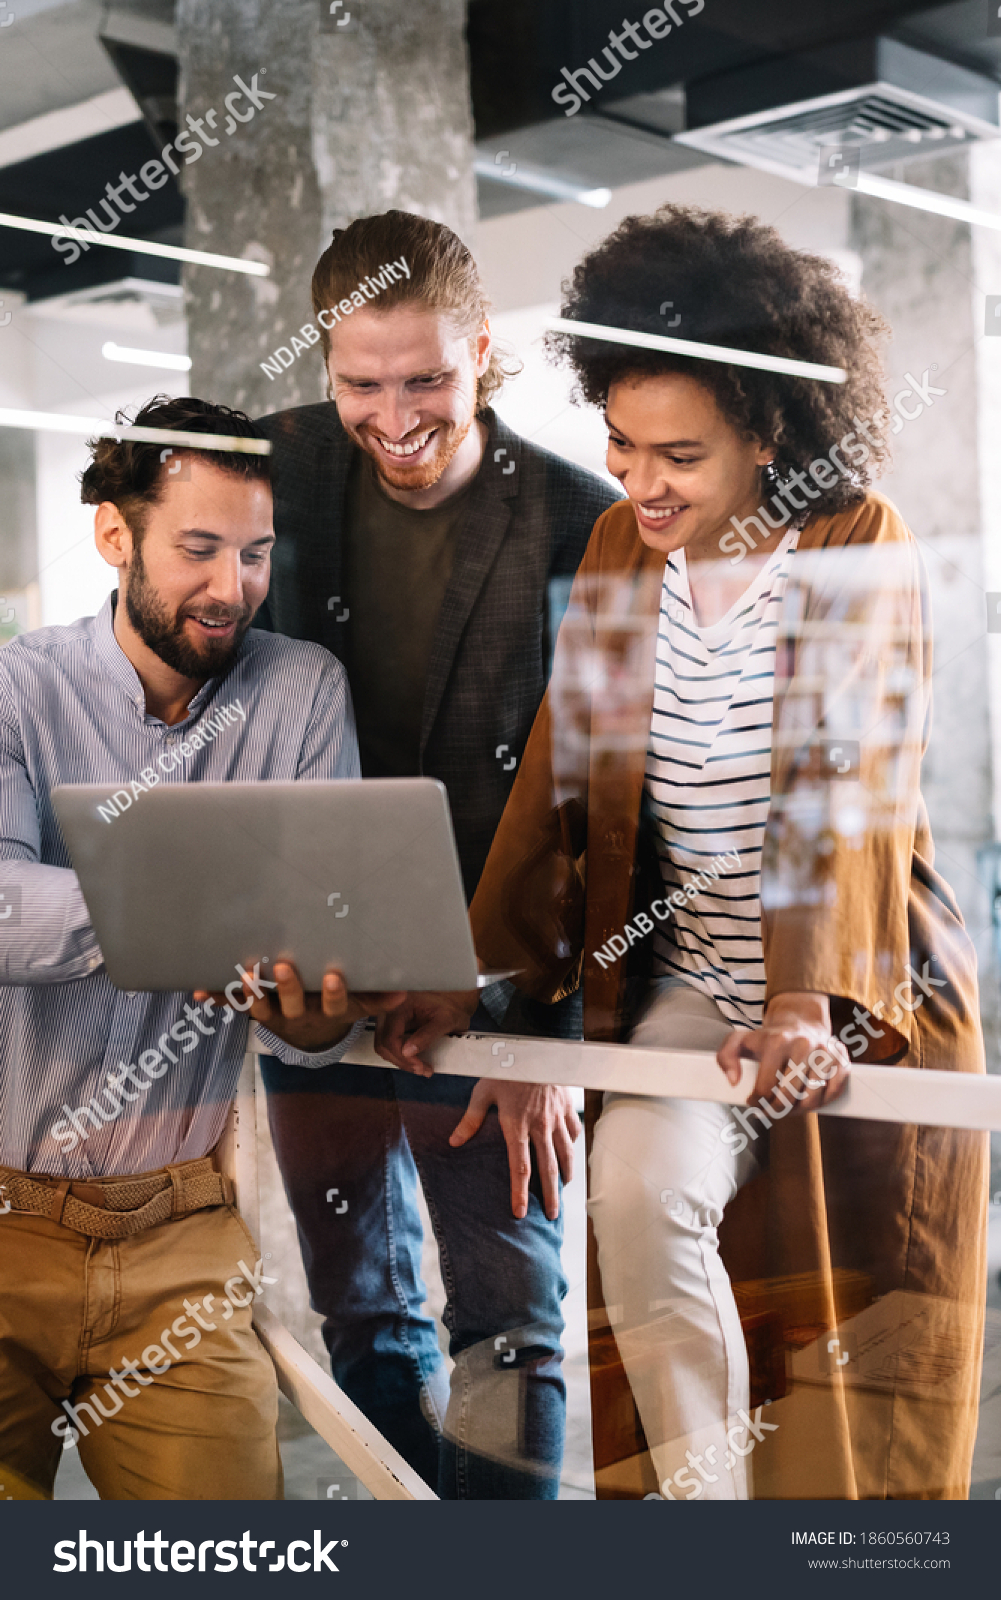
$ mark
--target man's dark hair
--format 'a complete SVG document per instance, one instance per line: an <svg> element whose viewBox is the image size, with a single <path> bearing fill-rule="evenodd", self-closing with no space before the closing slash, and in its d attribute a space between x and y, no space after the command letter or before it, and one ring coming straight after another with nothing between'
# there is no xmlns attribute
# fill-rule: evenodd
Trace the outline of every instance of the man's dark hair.
<svg viewBox="0 0 1001 1600"><path fill-rule="evenodd" d="M865 301L854 299L831 260L791 248L774 229L752 218L678 205L666 205L650 216L631 216L581 261L564 287L562 318L654 334L668 334L668 319L681 315L675 337L845 368L846 383L821 381L557 333L546 336L549 353L572 366L577 381L575 397L603 407L616 381L671 372L687 373L711 392L720 411L741 434L775 446L778 474L805 469L856 428L855 415L867 425L885 405L878 342L888 331L884 321ZM883 443L872 445L870 468L853 466L851 480L842 476L813 503L814 511L833 511L859 501L872 476L886 465L889 453Z"/></svg>
<svg viewBox="0 0 1001 1600"><path fill-rule="evenodd" d="M187 446L165 447L164 443L102 437L87 441L93 460L81 475L81 502L95 506L107 501L115 504L134 535L141 540L148 510L161 499L171 464L188 455L247 480L272 481L269 455ZM142 427L261 440L264 436L243 412L195 398L158 395L143 405L132 420L124 411L118 411L115 421Z"/></svg>

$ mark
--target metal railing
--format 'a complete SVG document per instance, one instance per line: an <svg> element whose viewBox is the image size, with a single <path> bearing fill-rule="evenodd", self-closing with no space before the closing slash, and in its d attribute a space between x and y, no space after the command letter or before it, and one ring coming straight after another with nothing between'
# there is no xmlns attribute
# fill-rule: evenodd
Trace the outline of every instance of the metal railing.
<svg viewBox="0 0 1001 1600"><path fill-rule="evenodd" d="M697 1099L745 1106L754 1084L756 1064L745 1059L740 1085L729 1084L711 1052L644 1049L631 1046L471 1033L441 1041L429 1055L438 1073L562 1085L664 1098ZM435 1500L435 1494L265 1306L255 1311L255 1326L273 1361L281 1391L376 1499ZM893 1067L855 1065L845 1092L818 1115L979 1130L1001 1129L1001 1077ZM223 1167L235 1184L239 1209L256 1238L260 1238L257 1157L256 1058L248 1053L220 1153ZM347 1054L344 1064L386 1067L368 1032Z"/></svg>

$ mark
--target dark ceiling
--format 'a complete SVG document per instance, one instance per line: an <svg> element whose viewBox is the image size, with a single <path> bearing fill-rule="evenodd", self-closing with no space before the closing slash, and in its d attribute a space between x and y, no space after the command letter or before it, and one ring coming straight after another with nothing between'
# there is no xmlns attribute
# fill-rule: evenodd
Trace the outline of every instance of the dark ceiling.
<svg viewBox="0 0 1001 1600"><path fill-rule="evenodd" d="M606 44L610 29L622 29L623 0L508 0L471 0L468 27L473 101L478 140L549 118L555 111L551 95L563 65L573 70ZM641 54L630 67L628 95L632 96L707 77L735 67L868 34L894 31L897 25L928 10L927 0L774 0L709 0L702 10L673 32L660 49ZM980 32L986 32L986 0L973 0L982 22ZM939 8L935 11L970 10L969 0ZM1001 48L992 60L1001 64Z"/></svg>
<svg viewBox="0 0 1001 1600"><path fill-rule="evenodd" d="M987 0L961 0L931 8L917 0L822 0L708 0L701 12L674 31L662 48L642 54L630 68L627 98L610 90L573 121L575 130L587 118L589 140L615 144L615 127L637 129L648 150L669 145L663 110L665 90L704 85L739 67L882 32L1001 80L1001 38L987 35ZM572 70L600 51L611 29L623 27L622 0L470 0L468 29L473 107L478 145L541 124L551 124L554 142L567 124L550 96L564 66ZM176 61L163 51L102 40L119 78L133 93L144 114L140 121L0 170L0 210L56 222L62 213L72 219L101 200L109 174L135 173L171 139L176 123ZM0 228L0 285L40 299L130 275L177 282L174 264L93 247L71 266L55 253L48 238ZM142 207L142 238L181 244L185 204L173 178ZM480 189L486 213L534 203L531 197L484 178Z"/></svg>

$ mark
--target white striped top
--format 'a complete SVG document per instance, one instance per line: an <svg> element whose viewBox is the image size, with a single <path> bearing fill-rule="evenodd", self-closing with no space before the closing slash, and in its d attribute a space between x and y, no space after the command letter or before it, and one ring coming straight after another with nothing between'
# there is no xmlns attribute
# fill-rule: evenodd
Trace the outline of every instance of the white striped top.
<svg viewBox="0 0 1001 1600"><path fill-rule="evenodd" d="M676 975L710 996L734 1026L760 1026L763 1014L765 979L761 933L760 868L769 805L776 637L786 583L799 532L792 528L729 612L710 628L696 626L683 550L670 555L665 568L658 633L654 702L646 769L646 790L657 827L661 873L666 890L673 892L691 885L687 901L654 934L655 973ZM728 850L738 853L740 866L716 859Z"/></svg>

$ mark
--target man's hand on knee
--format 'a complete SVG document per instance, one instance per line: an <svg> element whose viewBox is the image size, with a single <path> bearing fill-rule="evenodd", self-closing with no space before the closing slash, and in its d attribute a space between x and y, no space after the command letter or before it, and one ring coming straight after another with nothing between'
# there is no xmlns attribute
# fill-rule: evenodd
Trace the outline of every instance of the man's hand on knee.
<svg viewBox="0 0 1001 1600"><path fill-rule="evenodd" d="M527 1215L531 1172L531 1151L534 1146L542 1187L545 1212L550 1221L558 1218L560 1207L560 1177L569 1184L573 1171L573 1145L581 1131L569 1088L551 1085L539 1085L481 1078L475 1086L466 1112L449 1139L453 1148L463 1145L477 1133L492 1106L496 1106L508 1151L511 1180L511 1202L513 1215L519 1219Z"/></svg>

